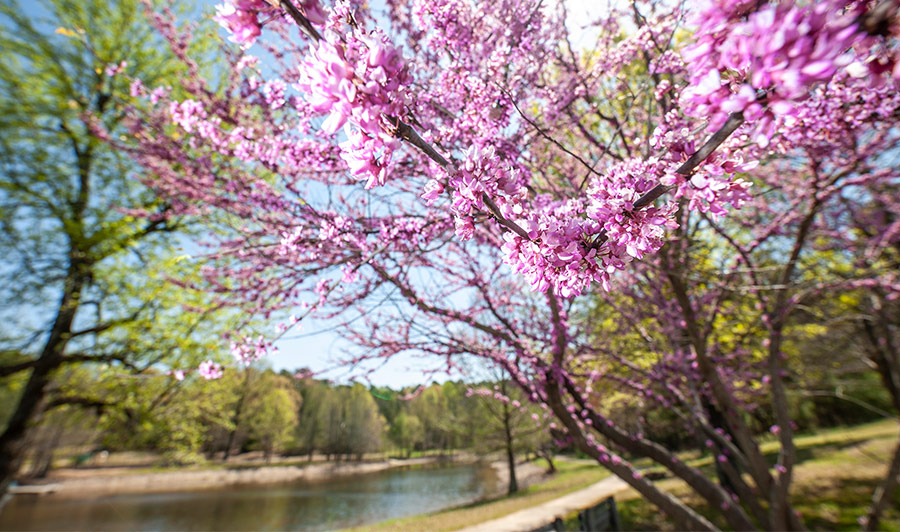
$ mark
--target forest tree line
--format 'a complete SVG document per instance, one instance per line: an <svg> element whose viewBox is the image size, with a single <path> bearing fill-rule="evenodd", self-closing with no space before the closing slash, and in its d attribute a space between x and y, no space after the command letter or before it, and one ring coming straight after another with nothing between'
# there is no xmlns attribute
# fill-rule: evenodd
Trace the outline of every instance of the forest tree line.
<svg viewBox="0 0 900 532"><path fill-rule="evenodd" d="M57 395L69 398L52 408L34 432L31 445L30 473L45 474L54 455L58 463L77 463L78 457L101 451L140 451L158 454L161 462L170 465L229 459L243 452L260 451L267 460L277 456L295 456L315 460L361 460L370 452L407 459L423 452L451 453L461 451L488 454L549 456L554 443L541 413L504 380L472 384L454 380L418 388L367 387L360 383L338 384L312 378L295 378L291 372L254 367L229 368L220 380L189 378L182 381L160 375L126 379L112 368L97 372L85 367L74 367L58 376ZM7 415L17 392L15 384L0 391L0 415Z"/></svg>

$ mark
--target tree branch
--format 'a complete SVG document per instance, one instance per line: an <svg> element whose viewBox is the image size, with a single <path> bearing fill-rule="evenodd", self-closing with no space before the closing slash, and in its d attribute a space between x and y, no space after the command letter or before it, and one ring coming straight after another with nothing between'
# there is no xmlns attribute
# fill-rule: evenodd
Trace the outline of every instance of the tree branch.
<svg viewBox="0 0 900 532"><path fill-rule="evenodd" d="M87 407L92 407L101 410L115 405L113 403L97 399L75 396L67 396L65 397L59 397L52 400L47 403L45 410L46 411L62 406L75 405Z"/></svg>
<svg viewBox="0 0 900 532"><path fill-rule="evenodd" d="M0 378L6 377L34 367L38 360L29 360L23 362L1 366L0 367Z"/></svg>
<svg viewBox="0 0 900 532"><path fill-rule="evenodd" d="M321 35L298 8L289 0L268 0L270 4L274 5L276 7L282 7L287 13L301 28L307 35L317 42L323 39Z"/></svg>
<svg viewBox="0 0 900 532"><path fill-rule="evenodd" d="M730 115L725 124L708 139L704 145L676 170L676 173L687 176L719 147L744 121L743 112L738 112ZM657 199L672 190L675 186L667 186L659 184L645 194L634 203L634 209L639 210L649 205Z"/></svg>

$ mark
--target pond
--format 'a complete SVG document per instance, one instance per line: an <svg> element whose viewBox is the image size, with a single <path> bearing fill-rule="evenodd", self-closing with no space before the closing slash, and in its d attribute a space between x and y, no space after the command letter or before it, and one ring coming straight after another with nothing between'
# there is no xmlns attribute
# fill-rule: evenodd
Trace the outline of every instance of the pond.
<svg viewBox="0 0 900 532"><path fill-rule="evenodd" d="M331 530L374 523L390 519L433 512L498 494L501 488L496 472L485 464L411 469L407 468L314 482L297 482L273 485L231 486L227 488L187 492L142 494L125 494L92 498L59 498L52 496L16 495L5 507L0 515L0 530L89 530L94 531L125 530L155 531L170 530L209 530L226 531L259 530Z"/></svg>

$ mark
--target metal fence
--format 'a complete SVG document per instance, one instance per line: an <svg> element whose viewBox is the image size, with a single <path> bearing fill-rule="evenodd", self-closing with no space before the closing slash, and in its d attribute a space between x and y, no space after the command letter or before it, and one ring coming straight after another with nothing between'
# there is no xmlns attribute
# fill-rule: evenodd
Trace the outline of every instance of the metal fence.
<svg viewBox="0 0 900 532"><path fill-rule="evenodd" d="M578 530L584 532L596 532L619 531L621 527L618 513L615 502L613 497L609 497L599 504L590 508L584 510L578 514L579 527ZM552 522L532 532L565 532L565 527L562 519L558 518Z"/></svg>

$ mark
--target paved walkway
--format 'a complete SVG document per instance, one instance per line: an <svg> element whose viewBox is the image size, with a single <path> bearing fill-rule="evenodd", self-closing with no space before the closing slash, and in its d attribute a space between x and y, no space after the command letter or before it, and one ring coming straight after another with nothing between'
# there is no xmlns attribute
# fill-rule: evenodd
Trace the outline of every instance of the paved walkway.
<svg viewBox="0 0 900 532"><path fill-rule="evenodd" d="M561 518L570 513L581 510L598 504L617 491L627 487L626 483L613 475L588 487L528 509L519 511L504 517L482 523L463 529L459 532L530 532L554 521L557 517Z"/></svg>

